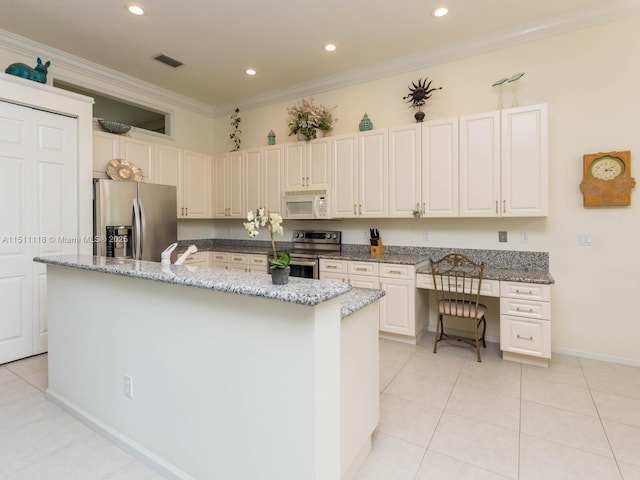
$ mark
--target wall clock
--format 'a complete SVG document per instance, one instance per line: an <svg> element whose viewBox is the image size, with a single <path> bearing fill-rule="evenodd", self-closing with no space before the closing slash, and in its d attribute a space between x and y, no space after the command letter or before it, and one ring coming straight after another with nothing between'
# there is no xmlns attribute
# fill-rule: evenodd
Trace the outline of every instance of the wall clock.
<svg viewBox="0 0 640 480"><path fill-rule="evenodd" d="M631 156L630 151L587 154L583 156L583 179L580 186L584 199L583 203L584 207L595 206L627 206L631 204L631 191L637 182L631 177Z"/></svg>

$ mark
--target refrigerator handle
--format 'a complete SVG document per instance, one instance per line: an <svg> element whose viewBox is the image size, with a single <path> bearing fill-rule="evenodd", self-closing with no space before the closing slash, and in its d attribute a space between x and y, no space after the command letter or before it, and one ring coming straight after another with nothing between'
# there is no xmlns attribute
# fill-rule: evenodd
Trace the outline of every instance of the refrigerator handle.
<svg viewBox="0 0 640 480"><path fill-rule="evenodd" d="M134 259L141 260L141 231L140 212L138 203L137 198L132 199L133 209L133 226L134 230L133 235L134 239L133 254Z"/></svg>
<svg viewBox="0 0 640 480"><path fill-rule="evenodd" d="M140 225L139 232L139 260L143 259L144 248L144 244L146 240L146 222L144 208L142 201L138 200L139 210L139 221Z"/></svg>

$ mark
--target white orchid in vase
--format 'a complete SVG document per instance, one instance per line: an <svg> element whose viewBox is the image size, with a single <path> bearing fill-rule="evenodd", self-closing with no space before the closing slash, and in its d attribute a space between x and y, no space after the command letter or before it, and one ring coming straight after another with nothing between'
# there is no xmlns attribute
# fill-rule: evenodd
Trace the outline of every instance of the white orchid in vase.
<svg viewBox="0 0 640 480"><path fill-rule="evenodd" d="M247 222L243 223L244 227L251 238L255 238L259 233L259 228L267 226L270 236L273 253L273 260L270 261L271 266L278 268L285 268L289 265L290 259L290 255L287 251L283 251L279 258L275 246L274 233L282 235L284 231L282 225L283 220L279 213L270 213L266 212L265 208L261 207L254 211L247 212Z"/></svg>

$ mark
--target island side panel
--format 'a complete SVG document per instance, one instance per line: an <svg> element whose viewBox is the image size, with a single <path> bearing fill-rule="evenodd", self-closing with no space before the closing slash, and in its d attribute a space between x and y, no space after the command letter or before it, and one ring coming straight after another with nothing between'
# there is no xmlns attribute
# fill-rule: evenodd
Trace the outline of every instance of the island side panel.
<svg viewBox="0 0 640 480"><path fill-rule="evenodd" d="M48 395L115 436L148 460L162 459L179 479L181 471L194 478L320 479L340 477L340 303L338 298L312 307L100 273L48 265L50 341ZM133 378L133 398L126 398L123 386L125 374Z"/></svg>

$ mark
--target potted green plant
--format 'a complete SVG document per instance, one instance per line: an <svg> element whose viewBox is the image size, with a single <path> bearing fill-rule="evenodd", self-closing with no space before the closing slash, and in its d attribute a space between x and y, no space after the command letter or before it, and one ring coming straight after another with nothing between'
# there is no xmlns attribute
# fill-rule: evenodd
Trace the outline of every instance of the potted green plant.
<svg viewBox="0 0 640 480"><path fill-rule="evenodd" d="M322 105L315 105L313 98L309 100L303 99L293 106L288 108L287 112L289 116L288 123L290 131L289 135L297 134L299 140L308 140L318 138L324 135L324 132L331 130L334 122L333 113L335 106L330 108Z"/></svg>
<svg viewBox="0 0 640 480"><path fill-rule="evenodd" d="M273 258L270 262L270 269L272 276L272 282L275 284L284 284L288 283L289 271L290 255L287 251L283 251L279 257L277 254L274 237L275 232L282 235L284 231L282 225L283 220L279 213L269 213L262 206L255 211L249 211L247 214L247 222L243 223L244 227L252 239L259 234L259 228L267 226L270 236L271 244L273 252Z"/></svg>

